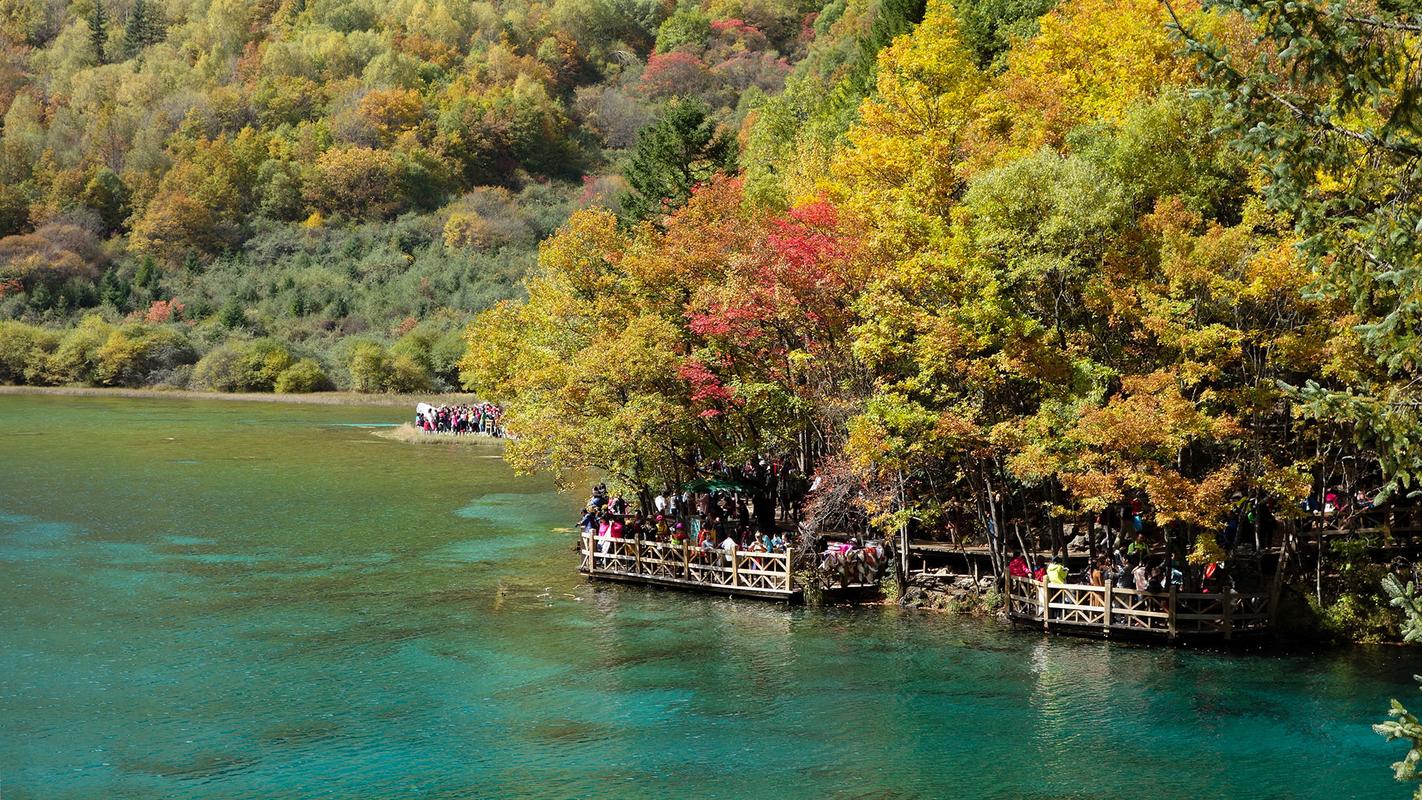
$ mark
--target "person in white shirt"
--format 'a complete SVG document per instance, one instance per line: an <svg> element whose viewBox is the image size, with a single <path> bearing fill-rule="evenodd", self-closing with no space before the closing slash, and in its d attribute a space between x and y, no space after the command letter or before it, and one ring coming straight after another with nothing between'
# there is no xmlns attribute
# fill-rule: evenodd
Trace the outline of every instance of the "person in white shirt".
<svg viewBox="0 0 1422 800"><path fill-rule="evenodd" d="M737 545L736 541L728 534L725 539L721 542L721 547L724 551L726 562L729 564L733 560Z"/></svg>

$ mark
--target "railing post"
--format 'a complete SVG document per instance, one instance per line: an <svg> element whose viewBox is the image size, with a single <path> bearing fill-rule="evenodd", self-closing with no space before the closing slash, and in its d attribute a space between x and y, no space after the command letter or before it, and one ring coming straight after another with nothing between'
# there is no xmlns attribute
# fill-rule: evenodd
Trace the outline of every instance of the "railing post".
<svg viewBox="0 0 1422 800"><path fill-rule="evenodd" d="M683 578L686 580L690 580L689 575L689 557L688 542L686 538L682 538L682 545L683 567Z"/></svg>
<svg viewBox="0 0 1422 800"><path fill-rule="evenodd" d="M1105 582L1103 608L1104 612L1103 625L1103 631L1108 637L1111 627L1113 603L1113 580L1109 578Z"/></svg>
<svg viewBox="0 0 1422 800"><path fill-rule="evenodd" d="M1012 617L1012 602L1015 585L1016 577L1009 574L1006 585L1005 608L1006 613L1009 619Z"/></svg>
<svg viewBox="0 0 1422 800"><path fill-rule="evenodd" d="M1222 617L1224 636L1225 641L1232 639L1232 620L1233 590L1227 587L1222 596Z"/></svg>
<svg viewBox="0 0 1422 800"><path fill-rule="evenodd" d="M1169 589L1168 604L1168 638L1172 640L1176 638L1177 630L1177 622L1176 618L1177 608L1177 587L1172 583Z"/></svg>
<svg viewBox="0 0 1422 800"><path fill-rule="evenodd" d="M785 549L783 562L785 567L785 590L789 592L793 591L792 576L792 552L790 546L787 544Z"/></svg>
<svg viewBox="0 0 1422 800"><path fill-rule="evenodd" d="M1044 578L1039 585L1039 608L1042 618L1044 631L1050 631L1049 620L1050 615L1049 602L1050 598L1048 585L1048 581Z"/></svg>
<svg viewBox="0 0 1422 800"><path fill-rule="evenodd" d="M590 574L596 572L596 552L597 544L595 535L590 535L587 537L588 545L588 566Z"/></svg>
<svg viewBox="0 0 1422 800"><path fill-rule="evenodd" d="M731 587L739 587L739 552L738 548L732 548L732 578Z"/></svg>
<svg viewBox="0 0 1422 800"><path fill-rule="evenodd" d="M640 577L643 573L642 568L642 540L638 538L632 538L634 549L635 571Z"/></svg>

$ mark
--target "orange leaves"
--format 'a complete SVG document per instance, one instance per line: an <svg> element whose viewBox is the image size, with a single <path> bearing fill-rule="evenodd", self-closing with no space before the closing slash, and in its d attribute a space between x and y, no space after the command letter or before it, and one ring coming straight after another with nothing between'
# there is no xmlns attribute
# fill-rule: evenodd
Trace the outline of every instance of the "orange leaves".
<svg viewBox="0 0 1422 800"><path fill-rule="evenodd" d="M1204 527L1212 526L1223 520L1230 505L1230 496L1239 486L1240 470L1237 464L1227 464L1197 479L1191 479L1170 470L1141 472L1134 475L1132 482L1147 493L1154 508L1157 524L1168 525L1179 523Z"/></svg>
<svg viewBox="0 0 1422 800"><path fill-rule="evenodd" d="M1085 412L1078 423L1077 436L1086 445L1111 449L1138 457L1151 457L1164 460L1174 459L1179 450L1198 440L1220 441L1241 433L1238 425L1227 416L1214 416L1203 410L1197 402L1185 396L1180 378L1170 371L1162 370L1148 375L1123 377L1121 393L1102 407Z"/></svg>
<svg viewBox="0 0 1422 800"><path fill-rule="evenodd" d="M1022 479L1036 482L1054 474L1082 510L1099 511L1136 491L1148 497L1159 523L1210 524L1224 515L1230 494L1243 484L1239 464L1227 456L1208 461L1209 466L1200 470L1191 454L1205 451L1226 454L1242 445L1245 431L1229 414L1213 412L1201 401L1186 394L1182 378L1168 370L1121 378L1121 391L1100 405L1086 404L1074 411L1050 406L1038 417L1020 449L1009 461L1009 468ZM1054 433L1050 415L1060 413Z"/></svg>
<svg viewBox="0 0 1422 800"><path fill-rule="evenodd" d="M1092 471L1093 472L1064 472L1059 477L1064 488L1071 494L1082 509L1094 513L1100 512L1112 503L1117 502L1125 495L1125 482L1120 476L1113 473Z"/></svg>
<svg viewBox="0 0 1422 800"><path fill-rule="evenodd" d="M655 236L648 228L628 254L623 270L639 285L646 298L678 313L694 287L723 283L722 278L764 232L764 220L750 215L742 207L741 180L721 178L694 189L689 202L668 219L664 233Z"/></svg>
<svg viewBox="0 0 1422 800"><path fill-rule="evenodd" d="M155 324L168 322L180 318L184 309L184 304L176 300L154 300L144 316L146 322Z"/></svg>
<svg viewBox="0 0 1422 800"><path fill-rule="evenodd" d="M416 129L425 120L425 108L423 100L417 91L406 89L375 89L364 95L358 106L358 112L371 126L384 144L392 142L403 132Z"/></svg>

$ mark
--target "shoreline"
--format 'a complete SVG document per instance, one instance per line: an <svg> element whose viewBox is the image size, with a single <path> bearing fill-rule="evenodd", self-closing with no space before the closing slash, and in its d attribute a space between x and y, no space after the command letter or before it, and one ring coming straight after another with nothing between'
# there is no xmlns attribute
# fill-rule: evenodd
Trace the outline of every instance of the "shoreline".
<svg viewBox="0 0 1422 800"><path fill-rule="evenodd" d="M407 422L393 428L386 428L373 432L376 437L392 441L414 444L445 444L485 446L502 447L506 441L506 437L495 437L482 434L468 434L458 435L450 433L421 431L412 424Z"/></svg>
<svg viewBox="0 0 1422 800"><path fill-rule="evenodd" d="M429 394L368 394L338 391L303 394L249 393L235 393L174 389L155 389L88 387L52 387L0 385L0 395L31 395L89 397L112 397L132 399L215 400L313 405L364 406L399 408L413 408L416 403L447 404L473 403L478 401L473 395L455 393Z"/></svg>

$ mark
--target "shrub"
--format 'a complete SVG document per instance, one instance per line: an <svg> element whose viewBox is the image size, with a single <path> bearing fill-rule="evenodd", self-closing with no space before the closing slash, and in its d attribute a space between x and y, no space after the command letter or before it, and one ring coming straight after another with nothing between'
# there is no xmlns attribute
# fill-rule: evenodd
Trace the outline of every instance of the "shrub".
<svg viewBox="0 0 1422 800"><path fill-rule="evenodd" d="M242 386L244 391L273 391L278 376L295 363L295 359L284 345L270 338L255 341L248 345L241 361L241 367L243 378Z"/></svg>
<svg viewBox="0 0 1422 800"><path fill-rule="evenodd" d="M459 363L463 356L466 347L462 329L455 328L446 332L432 343L430 351L430 360L433 374L441 381L450 386L457 386L459 382Z"/></svg>
<svg viewBox="0 0 1422 800"><path fill-rule="evenodd" d="M211 350L197 362L193 372L191 384L193 388L213 391L232 392L239 391L244 381L242 366L245 349L240 343L227 342Z"/></svg>
<svg viewBox="0 0 1422 800"><path fill-rule="evenodd" d="M150 375L193 362L195 354L191 345L183 335L171 328L150 326L139 323L124 326L113 331L97 353L95 376L98 383L110 386L140 386L150 382Z"/></svg>
<svg viewBox="0 0 1422 800"><path fill-rule="evenodd" d="M262 339L246 343L228 342L215 348L200 360L193 372L192 384L195 388L227 392L243 391L252 392L268 392L274 389L279 376L294 364L296 360L284 344L273 339Z"/></svg>
<svg viewBox="0 0 1422 800"><path fill-rule="evenodd" d="M165 323L181 318L185 306L177 300L154 300L145 316L145 321L152 323Z"/></svg>
<svg viewBox="0 0 1422 800"><path fill-rule="evenodd" d="M349 371L353 389L358 392L377 392L384 391L390 376L392 366L390 354L383 345L375 342L361 342L352 349L349 361Z"/></svg>
<svg viewBox="0 0 1422 800"><path fill-rule="evenodd" d="M39 327L13 321L2 321L0 325L0 382L19 384L41 384L49 382L49 355L57 348L60 338L58 334Z"/></svg>
<svg viewBox="0 0 1422 800"><path fill-rule="evenodd" d="M406 356L415 362L426 372L430 372L432 368L431 351L432 346L438 335L437 331L427 325L417 327L405 333L390 349L391 356L396 358Z"/></svg>
<svg viewBox="0 0 1422 800"><path fill-rule="evenodd" d="M394 357L390 365L390 371L384 387L387 391L399 393L414 393L431 391L432 385L430 374L426 368L419 360L408 354L402 354Z"/></svg>
<svg viewBox="0 0 1422 800"><path fill-rule="evenodd" d="M84 317L78 326L65 334L50 361L50 373L57 383L93 383L97 381L98 352L114 331L114 326L96 314Z"/></svg>
<svg viewBox="0 0 1422 800"><path fill-rule="evenodd" d="M225 328L234 329L244 326L246 322L245 311L240 302L233 298L223 305L218 314L218 321Z"/></svg>
<svg viewBox="0 0 1422 800"><path fill-rule="evenodd" d="M277 377L274 388L277 393L305 393L330 390L332 386L331 381L316 361L309 359L302 359L290 366Z"/></svg>

